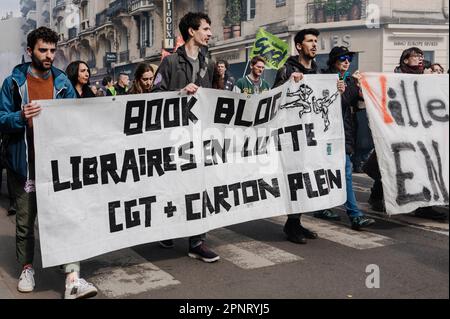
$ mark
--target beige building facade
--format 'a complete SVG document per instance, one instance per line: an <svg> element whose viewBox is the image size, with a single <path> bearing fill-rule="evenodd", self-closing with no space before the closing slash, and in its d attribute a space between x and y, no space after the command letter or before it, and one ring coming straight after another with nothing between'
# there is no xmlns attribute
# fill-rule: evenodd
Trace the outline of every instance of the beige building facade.
<svg viewBox="0 0 450 319"><path fill-rule="evenodd" d="M6 19L0 19L0 43L9 45L0 45L0 66L0 83L2 83L5 78L11 74L11 70L22 61L26 54L25 48L22 44L22 39L23 35L21 27L25 22L25 19L21 17L9 17Z"/></svg>
<svg viewBox="0 0 450 319"><path fill-rule="evenodd" d="M354 62L354 67L363 71L392 72L398 63L402 50L412 46L417 46L423 49L428 60L441 63L448 70L449 56L448 2L444 0L433 0L425 2L416 0L339 0L333 1L295 0L98 0L50 0L50 24L60 35L61 40L58 61L60 68L71 61L80 59L89 62L95 79L99 79L107 74L116 75L121 72L132 74L137 64L143 61L159 64L165 33L163 21L167 19L163 7L163 1L169 1L173 4L172 26L177 36L179 19L188 11L204 11L211 17L214 36L210 45L210 53L214 59L225 59L231 64L234 77L240 77L245 72L249 52L254 42L257 31L261 27L287 41L291 47L291 54L296 54L293 40L298 30L305 28L316 28L321 31L318 61L323 67L332 46L343 45L358 53ZM272 79L275 72L267 72L267 78Z"/></svg>
<svg viewBox="0 0 450 319"><path fill-rule="evenodd" d="M425 51L425 58L431 62L437 62L443 65L446 71L449 67L449 43L448 2L444 0L427 1L425 7L423 1L362 0L358 1L337 1L337 6L330 8L329 1L303 1L297 0L275 1L248 1L256 3L254 16L248 12L242 16L251 20L241 22L242 37L225 40L220 34L210 50L215 58L228 60L233 66L234 74L239 77L244 73L257 28L262 27L278 36L290 44L292 56L297 54L294 44L294 38L299 29L314 28L320 30L318 63L325 69L329 51L335 46L346 46L358 53L352 65L354 69L370 72L392 72L398 64L402 51L415 45ZM225 13L219 9L213 16L217 19ZM266 74L269 80L273 80L275 73L270 71ZM346 7L341 10L339 4Z"/></svg>

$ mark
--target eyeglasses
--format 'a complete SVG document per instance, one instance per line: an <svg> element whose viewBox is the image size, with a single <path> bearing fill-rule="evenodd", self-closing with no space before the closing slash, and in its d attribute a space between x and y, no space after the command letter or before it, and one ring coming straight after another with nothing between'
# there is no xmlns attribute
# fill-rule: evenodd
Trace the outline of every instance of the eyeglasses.
<svg viewBox="0 0 450 319"><path fill-rule="evenodd" d="M345 56L340 56L338 59L339 61L344 62L347 60L349 61L347 62L352 62L353 60L353 56L351 55L343 55Z"/></svg>

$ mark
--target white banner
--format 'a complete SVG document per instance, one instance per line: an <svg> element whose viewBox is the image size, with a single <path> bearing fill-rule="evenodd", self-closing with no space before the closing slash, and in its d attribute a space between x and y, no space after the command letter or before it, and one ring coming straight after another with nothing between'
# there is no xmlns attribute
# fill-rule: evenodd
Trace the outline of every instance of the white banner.
<svg viewBox="0 0 450 319"><path fill-rule="evenodd" d="M44 268L85 259L116 250L155 241L192 236L230 225L281 215L319 210L342 205L346 200L344 134L343 129L340 98L336 88L337 77L333 75L307 76L301 84L289 84L254 97L224 91L200 89L194 97L183 96L176 92L79 100L41 101L43 112L35 121L36 175L41 247Z"/></svg>
<svg viewBox="0 0 450 319"><path fill-rule="evenodd" d="M449 75L369 74L365 74L363 84L364 93L370 125L374 139L382 179L384 195L387 213L391 215L411 212L420 207L439 205L448 205L449 201L449 99Z"/></svg>

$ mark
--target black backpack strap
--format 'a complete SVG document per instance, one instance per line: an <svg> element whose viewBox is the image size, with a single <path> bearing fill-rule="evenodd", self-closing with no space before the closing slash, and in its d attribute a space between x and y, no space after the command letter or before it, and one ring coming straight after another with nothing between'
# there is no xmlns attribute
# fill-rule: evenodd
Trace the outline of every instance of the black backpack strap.
<svg viewBox="0 0 450 319"><path fill-rule="evenodd" d="M22 100L17 83L14 81L12 81L12 85L11 89L12 93L14 107L14 111L16 112L20 110L21 110Z"/></svg>
<svg viewBox="0 0 450 319"><path fill-rule="evenodd" d="M297 71L293 65L289 63L286 63L285 66L285 75L287 79L289 79L293 73Z"/></svg>
<svg viewBox="0 0 450 319"><path fill-rule="evenodd" d="M9 168L9 164L7 158L9 143L10 139L10 135L9 134L1 133L0 138L0 167L5 168Z"/></svg>
<svg viewBox="0 0 450 319"><path fill-rule="evenodd" d="M11 134L4 133L0 133L0 163L1 167L6 168L11 168L8 166L10 166L7 159L8 155L8 150L11 138L12 138ZM13 103L14 107L13 112L16 112L21 110L22 103L22 99L19 90L19 88L15 81L12 81L11 87L10 89L12 93Z"/></svg>

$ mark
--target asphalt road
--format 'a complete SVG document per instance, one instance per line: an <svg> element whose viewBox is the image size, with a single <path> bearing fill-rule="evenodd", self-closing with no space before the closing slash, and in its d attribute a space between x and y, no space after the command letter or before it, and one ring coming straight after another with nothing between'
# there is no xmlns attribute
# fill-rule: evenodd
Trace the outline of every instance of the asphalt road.
<svg viewBox="0 0 450 319"><path fill-rule="evenodd" d="M99 288L98 298L171 299L242 299L313 299L318 298L345 299L410 298L449 299L449 222L440 223L405 215L390 218L369 210L366 202L369 195L370 180L362 175L355 175L354 182L357 198L363 211L375 218L378 223L366 231L356 232L351 230L345 212L342 208L334 209L343 217L341 222L322 221L309 216L304 216L303 223L318 232L320 239L309 240L307 245L298 245L287 242L281 228L285 217L250 222L210 232L208 244L222 256L221 260L213 264L207 264L187 257L187 239L176 239L176 248L167 250L154 243L128 249L98 257L82 263L82 276ZM14 218L6 216L7 199L2 194L0 213L0 298L22 299L58 299L62 297L64 286L64 276L57 268L43 269L36 263L36 291L31 294L21 294L15 289L20 270L15 260ZM444 212L448 213L448 208L439 208ZM38 253L36 260L41 259Z"/></svg>

